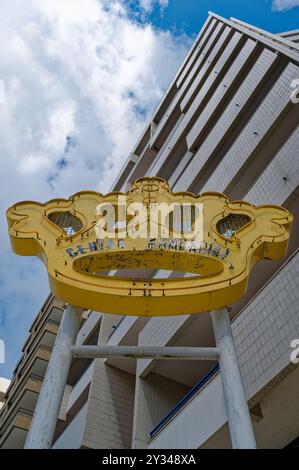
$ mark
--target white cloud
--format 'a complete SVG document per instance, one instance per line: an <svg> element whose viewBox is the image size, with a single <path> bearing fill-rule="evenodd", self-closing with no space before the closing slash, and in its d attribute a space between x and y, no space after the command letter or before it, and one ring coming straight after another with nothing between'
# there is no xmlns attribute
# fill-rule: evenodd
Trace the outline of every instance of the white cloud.
<svg viewBox="0 0 299 470"><path fill-rule="evenodd" d="M273 0L272 6L275 11L280 11L289 10L295 7L298 7L299 5L299 0Z"/></svg>
<svg viewBox="0 0 299 470"><path fill-rule="evenodd" d="M5 87L4 83L0 78L0 104L4 104L5 102Z"/></svg>
<svg viewBox="0 0 299 470"><path fill-rule="evenodd" d="M28 0L25 7L23 0L1 0L2 26L0 32L1 53L0 60L0 78L5 89L5 103L0 104L0 139L1 143L0 164L1 185L0 206L1 253L0 266L0 339L6 339L8 361L16 361L16 351L27 334L29 325L48 290L44 269L37 261L13 255L6 235L5 208L19 200L34 200L45 201L55 197L67 197L83 188L104 192L108 190L184 56L190 43L187 38L176 38L168 32L158 31L150 25L134 23L127 14L125 2L102 0ZM0 377L4 368L0 365Z"/></svg>
<svg viewBox="0 0 299 470"><path fill-rule="evenodd" d="M155 5L159 5L162 9L166 8L168 6L169 0L139 0L140 7L144 9L147 12L151 12Z"/></svg>

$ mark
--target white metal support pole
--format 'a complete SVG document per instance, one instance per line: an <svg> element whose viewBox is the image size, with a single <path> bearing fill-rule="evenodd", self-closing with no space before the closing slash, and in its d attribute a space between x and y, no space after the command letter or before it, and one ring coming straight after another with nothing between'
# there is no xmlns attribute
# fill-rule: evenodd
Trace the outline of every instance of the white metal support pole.
<svg viewBox="0 0 299 470"><path fill-rule="evenodd" d="M216 361L219 359L218 348L177 347L162 347L140 346L72 346L72 352L73 356L79 358L107 358L111 357L139 359L153 359L174 360L172 359L181 360L193 360Z"/></svg>
<svg viewBox="0 0 299 470"><path fill-rule="evenodd" d="M72 358L71 348L75 343L80 326L82 314L82 310L70 305L64 311L56 340L53 349L41 390L25 445L25 449L47 449L51 448L60 408Z"/></svg>
<svg viewBox="0 0 299 470"><path fill-rule="evenodd" d="M256 449L256 444L249 411L244 387L242 379L229 317L227 309L224 309L211 312L216 345L219 351L219 361L225 401L233 449Z"/></svg>

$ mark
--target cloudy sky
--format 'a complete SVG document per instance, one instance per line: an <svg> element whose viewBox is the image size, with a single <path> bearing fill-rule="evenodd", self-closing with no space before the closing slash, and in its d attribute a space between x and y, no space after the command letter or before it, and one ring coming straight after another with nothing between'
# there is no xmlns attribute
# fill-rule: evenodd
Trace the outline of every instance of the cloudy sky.
<svg viewBox="0 0 299 470"><path fill-rule="evenodd" d="M6 344L6 364L0 364L0 376L10 377L33 318L48 294L46 273L38 260L18 257L11 252L7 235L5 209L18 200L36 200L44 202L54 197L68 197L79 190L91 189L103 192L108 191L120 168L159 101L210 10L228 17L234 16L274 32L295 29L299 18L299 0L254 0L250 2L208 0L28 0L1 0L0 11L2 21L0 33L0 176L0 337Z"/></svg>

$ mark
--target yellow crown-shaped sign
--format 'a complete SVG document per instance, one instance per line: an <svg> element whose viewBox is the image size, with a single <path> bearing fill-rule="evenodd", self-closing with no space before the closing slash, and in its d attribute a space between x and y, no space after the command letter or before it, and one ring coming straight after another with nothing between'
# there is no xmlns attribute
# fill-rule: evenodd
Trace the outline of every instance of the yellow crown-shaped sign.
<svg viewBox="0 0 299 470"><path fill-rule="evenodd" d="M19 202L7 210L10 239L14 250L17 254L40 257L46 266L52 291L59 298L76 306L102 312L139 316L158 316L192 314L229 306L245 294L250 271L256 262L263 259L280 259L286 254L293 217L286 208L270 205L258 207L243 201L231 201L223 194L210 192L197 196L191 193L172 193L166 181L159 178L142 178L134 182L127 193L110 193L105 195L92 191L82 191L67 199L56 199L43 204L35 202ZM155 277L156 270L166 270L172 273L170 277Z"/></svg>

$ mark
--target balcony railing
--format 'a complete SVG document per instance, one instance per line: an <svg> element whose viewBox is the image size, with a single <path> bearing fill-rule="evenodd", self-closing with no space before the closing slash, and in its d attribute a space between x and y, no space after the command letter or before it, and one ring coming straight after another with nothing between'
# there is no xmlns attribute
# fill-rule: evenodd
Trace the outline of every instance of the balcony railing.
<svg viewBox="0 0 299 470"><path fill-rule="evenodd" d="M220 369L219 364L218 364L209 370L207 374L198 381L193 388L189 390L189 391L175 406L170 412L150 433L151 438L155 437L159 433L161 429L165 427L168 422L176 415L180 412L183 407L198 393L218 374Z"/></svg>

